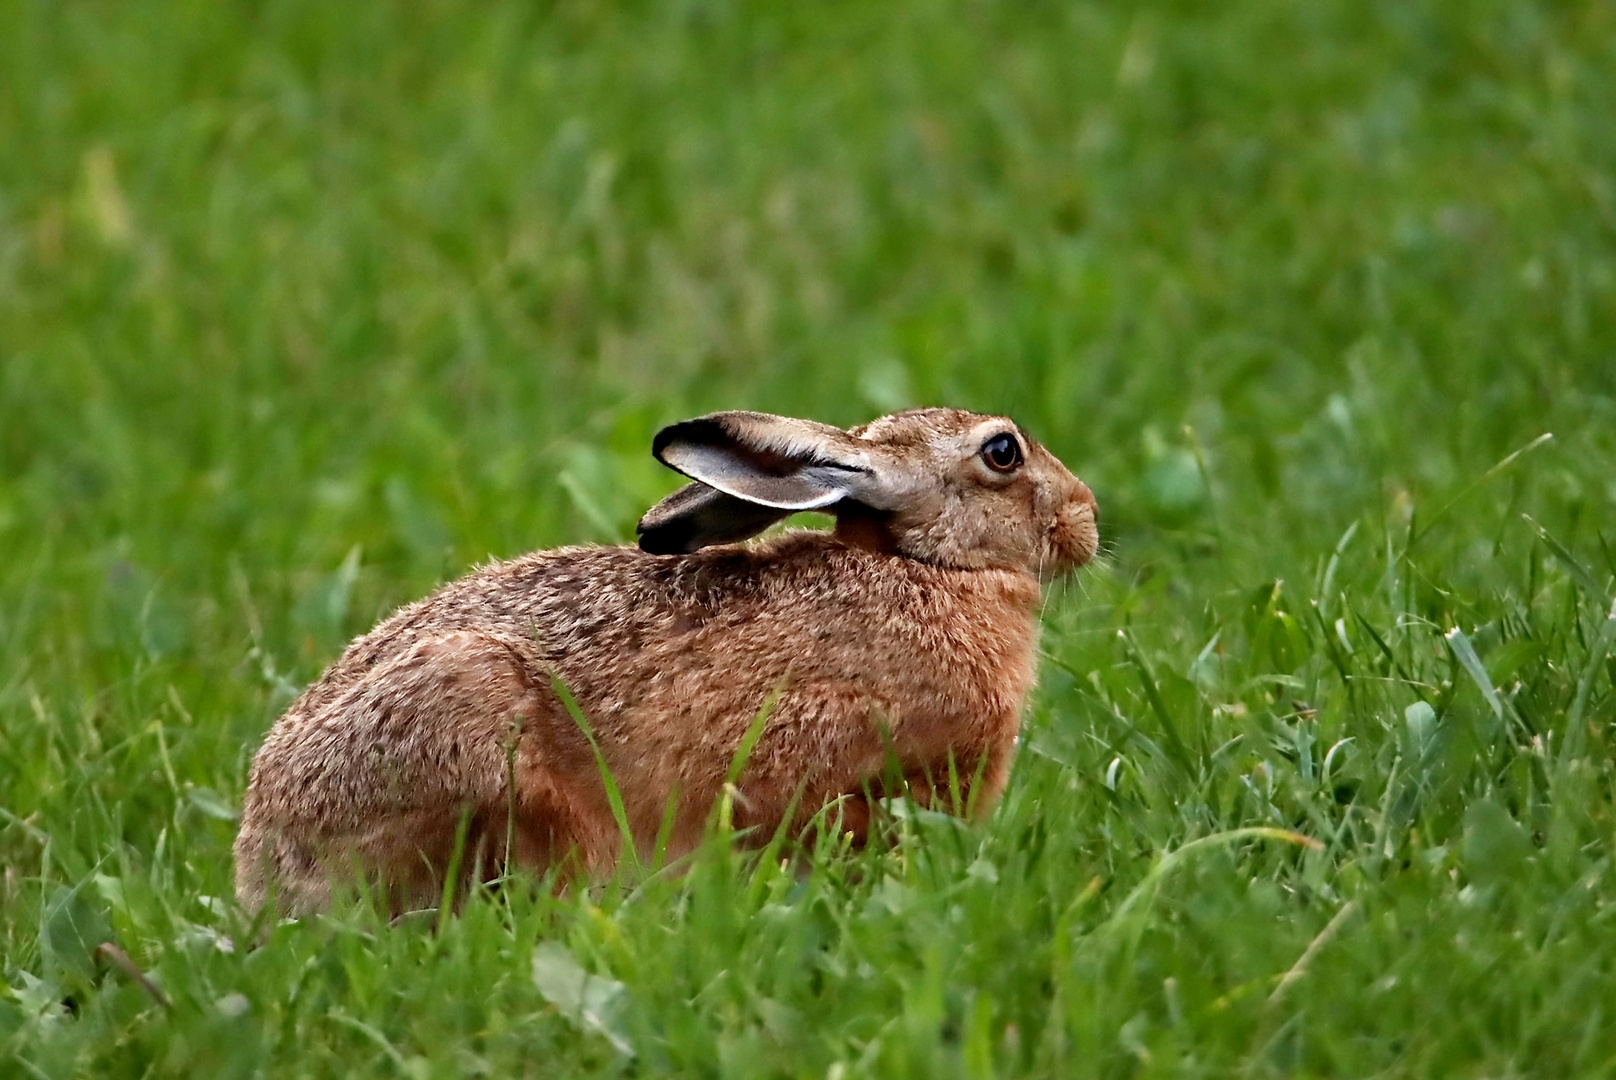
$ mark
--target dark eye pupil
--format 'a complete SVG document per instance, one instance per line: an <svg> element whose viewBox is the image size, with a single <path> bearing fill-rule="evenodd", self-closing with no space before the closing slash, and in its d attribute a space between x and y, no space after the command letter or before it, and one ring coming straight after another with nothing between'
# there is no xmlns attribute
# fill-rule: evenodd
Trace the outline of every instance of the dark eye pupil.
<svg viewBox="0 0 1616 1080"><path fill-rule="evenodd" d="M1020 463L1021 458L1019 446L1013 437L1006 435L999 435L989 440L983 447L984 456L990 466L1001 471L1008 471Z"/></svg>

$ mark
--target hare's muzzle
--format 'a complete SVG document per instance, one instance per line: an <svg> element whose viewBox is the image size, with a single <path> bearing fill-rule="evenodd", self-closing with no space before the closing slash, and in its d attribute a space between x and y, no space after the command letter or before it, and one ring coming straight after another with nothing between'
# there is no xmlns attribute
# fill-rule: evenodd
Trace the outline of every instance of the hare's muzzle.
<svg viewBox="0 0 1616 1080"><path fill-rule="evenodd" d="M1069 497L1056 513L1049 537L1053 565L1049 567L1052 576L1081 566L1093 558L1098 548L1098 535L1095 499L1088 486L1077 480Z"/></svg>

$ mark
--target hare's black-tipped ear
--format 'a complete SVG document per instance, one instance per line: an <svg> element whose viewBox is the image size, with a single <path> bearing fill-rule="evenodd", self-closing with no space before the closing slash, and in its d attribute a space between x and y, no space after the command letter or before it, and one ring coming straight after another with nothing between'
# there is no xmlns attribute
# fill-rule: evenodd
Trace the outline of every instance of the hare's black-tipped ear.
<svg viewBox="0 0 1616 1080"><path fill-rule="evenodd" d="M736 542L750 538L789 515L792 511L753 503L721 492L700 482L692 482L674 492L648 511L636 525L640 549L653 554L688 554L710 545Z"/></svg>
<svg viewBox="0 0 1616 1080"><path fill-rule="evenodd" d="M670 425L656 435L652 451L660 462L718 491L753 504L788 511L824 509L848 497L880 506L885 492L871 458L859 441L840 429L824 424L754 412L735 411L716 413Z"/></svg>

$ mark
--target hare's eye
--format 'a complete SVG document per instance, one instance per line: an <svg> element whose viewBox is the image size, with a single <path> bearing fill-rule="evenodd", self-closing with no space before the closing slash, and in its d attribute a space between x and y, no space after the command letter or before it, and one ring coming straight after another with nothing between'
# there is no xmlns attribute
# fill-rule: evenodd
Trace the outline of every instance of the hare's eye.
<svg viewBox="0 0 1616 1080"><path fill-rule="evenodd" d="M1024 461L1020 445L1016 438L1008 433L992 436L981 447L981 456L988 466L998 472L1009 472L1020 466Z"/></svg>

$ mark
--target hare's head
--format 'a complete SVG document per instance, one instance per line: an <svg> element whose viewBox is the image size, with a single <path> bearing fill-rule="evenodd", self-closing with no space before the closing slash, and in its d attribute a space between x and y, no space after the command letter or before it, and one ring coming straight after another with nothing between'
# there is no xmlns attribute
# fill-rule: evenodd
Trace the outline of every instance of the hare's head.
<svg viewBox="0 0 1616 1080"><path fill-rule="evenodd" d="M889 415L848 431L805 420L741 411L717 413L671 425L657 434L652 450L660 461L694 480L647 513L639 525L641 548L654 553L687 553L708 545L746 539L793 512L816 509L836 515L838 535L848 542L951 568L1022 570L1047 578L1087 562L1096 552L1095 501L1088 487L1009 419L934 407Z"/></svg>

